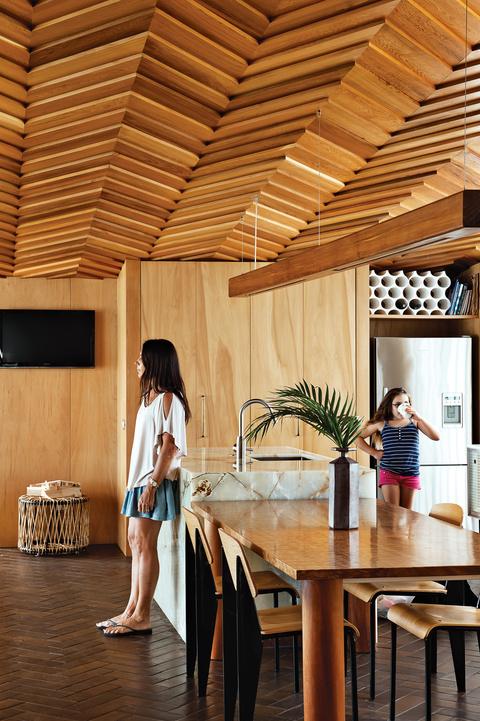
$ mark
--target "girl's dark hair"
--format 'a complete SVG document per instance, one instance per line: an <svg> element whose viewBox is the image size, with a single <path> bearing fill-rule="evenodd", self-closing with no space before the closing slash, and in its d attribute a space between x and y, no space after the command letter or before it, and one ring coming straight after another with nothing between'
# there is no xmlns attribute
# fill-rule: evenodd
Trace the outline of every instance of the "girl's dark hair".
<svg viewBox="0 0 480 721"><path fill-rule="evenodd" d="M395 397L401 394L406 394L411 405L411 398L407 390L402 387L397 387L389 390L384 397L381 402L373 417L368 423L374 423L382 420L387 421L391 420L394 418L392 410L392 404Z"/></svg>
<svg viewBox="0 0 480 721"><path fill-rule="evenodd" d="M172 342L166 339L149 339L144 342L142 347L141 356L145 370L140 379L141 397L145 404L148 400L149 394L152 390L157 393L166 392L172 392L178 397L184 406L186 423L191 417L191 413L185 390L185 386L181 375L178 357L175 347Z"/></svg>
<svg viewBox="0 0 480 721"><path fill-rule="evenodd" d="M375 423L381 421L388 421L393 419L392 404L395 397L401 394L407 394L409 401L409 405L412 402L409 394L405 388L401 387L397 387L389 390L385 395L373 416L368 422L368 424ZM372 434L372 441L375 447L381 446L381 435L378 431Z"/></svg>

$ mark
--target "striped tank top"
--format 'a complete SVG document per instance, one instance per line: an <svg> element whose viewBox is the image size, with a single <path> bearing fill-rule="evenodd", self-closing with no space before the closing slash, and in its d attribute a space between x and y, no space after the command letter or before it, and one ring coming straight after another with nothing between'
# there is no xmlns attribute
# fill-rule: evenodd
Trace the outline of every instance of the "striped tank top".
<svg viewBox="0 0 480 721"><path fill-rule="evenodd" d="M407 426L399 427L394 427L385 422L381 433L383 448L383 456L380 463L380 468L402 475L409 476L419 476L419 430L411 420Z"/></svg>

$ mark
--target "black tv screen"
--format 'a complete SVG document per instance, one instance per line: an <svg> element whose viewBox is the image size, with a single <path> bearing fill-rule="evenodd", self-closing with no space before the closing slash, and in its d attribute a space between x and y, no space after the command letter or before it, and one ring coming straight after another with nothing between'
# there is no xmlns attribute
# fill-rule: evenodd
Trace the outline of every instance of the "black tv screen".
<svg viewBox="0 0 480 721"><path fill-rule="evenodd" d="M95 363L94 347L95 325L95 312L91 310L43 310L5 309L0 311L0 367L93 367Z"/></svg>

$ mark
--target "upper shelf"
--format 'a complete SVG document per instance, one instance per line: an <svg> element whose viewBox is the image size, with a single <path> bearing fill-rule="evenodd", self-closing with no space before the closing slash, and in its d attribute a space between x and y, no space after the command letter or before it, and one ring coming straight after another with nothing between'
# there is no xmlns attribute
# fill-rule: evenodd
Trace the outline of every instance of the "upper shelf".
<svg viewBox="0 0 480 721"><path fill-rule="evenodd" d="M405 315L407 314L400 315L378 314L368 316L372 320L442 320L472 319L478 319L478 316L472 315Z"/></svg>

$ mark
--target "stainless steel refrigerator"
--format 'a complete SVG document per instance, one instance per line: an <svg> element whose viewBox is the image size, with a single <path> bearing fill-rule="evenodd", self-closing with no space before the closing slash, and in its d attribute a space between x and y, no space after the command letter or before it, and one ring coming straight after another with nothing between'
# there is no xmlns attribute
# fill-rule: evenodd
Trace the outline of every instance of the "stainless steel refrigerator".
<svg viewBox="0 0 480 721"><path fill-rule="evenodd" d="M414 408L440 432L440 441L433 442L420 432L420 471L422 491L416 494L413 509L423 513L428 513L432 505L439 502L453 502L461 505L467 515L467 446L472 442L472 393L471 389L472 367L472 339L468 337L450 338L375 338L372 357L374 365L374 403L375 409L389 388L400 386L405 387L411 395ZM477 527L477 523L470 519L464 524L470 528Z"/></svg>

